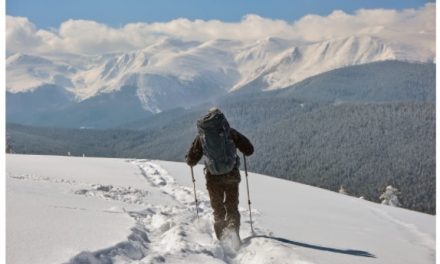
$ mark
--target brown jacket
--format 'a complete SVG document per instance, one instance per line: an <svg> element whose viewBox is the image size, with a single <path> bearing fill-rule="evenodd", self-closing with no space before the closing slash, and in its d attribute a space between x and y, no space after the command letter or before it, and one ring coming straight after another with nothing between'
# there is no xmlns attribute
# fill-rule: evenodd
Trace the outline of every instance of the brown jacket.
<svg viewBox="0 0 440 264"><path fill-rule="evenodd" d="M235 145L244 155L249 156L253 154L254 150L253 146L247 138L243 135L234 129L230 127L230 134L233 141ZM202 146L198 134L192 144L186 155L186 161L189 166L195 166L199 162L203 155Z"/></svg>

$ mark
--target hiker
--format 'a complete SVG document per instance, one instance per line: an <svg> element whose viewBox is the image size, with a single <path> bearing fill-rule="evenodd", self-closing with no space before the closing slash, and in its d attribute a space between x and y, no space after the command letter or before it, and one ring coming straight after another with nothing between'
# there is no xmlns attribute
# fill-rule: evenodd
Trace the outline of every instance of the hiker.
<svg viewBox="0 0 440 264"><path fill-rule="evenodd" d="M239 198L239 184L241 179L239 171L240 160L236 150L237 147L244 155L248 156L252 154L254 149L249 140L230 126L223 113L217 108L211 108L206 115L200 118L197 122L198 133L186 155L186 161L188 165L192 167L196 165L204 155L206 184L209 195L214 217L214 230L217 237L220 241L226 230L234 231L239 239L240 218L240 214L238 210Z"/></svg>

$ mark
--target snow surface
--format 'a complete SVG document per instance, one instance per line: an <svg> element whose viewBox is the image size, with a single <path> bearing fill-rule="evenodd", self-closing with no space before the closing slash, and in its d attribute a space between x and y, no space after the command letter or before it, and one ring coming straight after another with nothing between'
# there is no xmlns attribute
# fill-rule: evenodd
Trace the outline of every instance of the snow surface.
<svg viewBox="0 0 440 264"><path fill-rule="evenodd" d="M256 236L251 236L244 176L240 188L242 226L240 234L245 245L234 255L226 252L215 238L212 226L212 213L204 184L202 166L196 166L195 171L200 218L197 220L189 166L182 163L150 160L21 155L7 154L6 162L7 209L6 213L7 263L258 263L412 263L435 263L435 216L373 203L333 192L259 174L249 173L249 177L254 225Z"/></svg>

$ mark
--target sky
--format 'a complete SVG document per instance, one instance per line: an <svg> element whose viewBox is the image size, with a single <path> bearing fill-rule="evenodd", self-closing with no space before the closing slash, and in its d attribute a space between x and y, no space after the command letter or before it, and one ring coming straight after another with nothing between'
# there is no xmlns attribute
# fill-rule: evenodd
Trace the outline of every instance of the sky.
<svg viewBox="0 0 440 264"><path fill-rule="evenodd" d="M6 0L6 14L12 16L27 17L36 27L45 29L58 27L65 21L69 19L78 19L91 20L114 27L120 27L128 23L141 22L164 22L180 18L210 20L220 20L226 22L239 22L246 14L255 14L259 16L274 19L280 19L290 22L295 21L308 14L313 14L325 16L336 10L341 10L349 14L359 9L394 9L398 10L410 8L418 8L431 1L425 0L273 0L269 1L265 0L171 0L40 0Z"/></svg>
<svg viewBox="0 0 440 264"><path fill-rule="evenodd" d="M341 0L325 1L305 0L296 2L283 0L271 1L251 0L218 1L214 0L190 0L180 1L160 0L101 0L85 1L41 0L37 1L23 0L6 0L6 56L18 53L36 54L63 53L91 55L139 50L165 39L177 39L181 41L195 41L204 42L219 39L237 40L246 43L262 40L271 37L293 40L297 43L312 43L334 39L365 36L377 38L406 52L410 50L432 55L435 54L435 27L436 3L413 0L398 1L390 0Z"/></svg>

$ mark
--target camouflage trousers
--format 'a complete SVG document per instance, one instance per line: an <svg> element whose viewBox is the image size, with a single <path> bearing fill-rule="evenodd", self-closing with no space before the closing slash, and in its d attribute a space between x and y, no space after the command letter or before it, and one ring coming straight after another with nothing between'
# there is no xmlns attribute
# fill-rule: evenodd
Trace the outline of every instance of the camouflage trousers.
<svg viewBox="0 0 440 264"><path fill-rule="evenodd" d="M240 214L238 209L239 199L239 189L240 177L239 170L236 168L229 173L221 175L211 175L209 172L205 170L206 180L206 184L209 195L214 217L214 227L215 233L218 239L220 240L225 229L230 229L239 234L240 222Z"/></svg>

